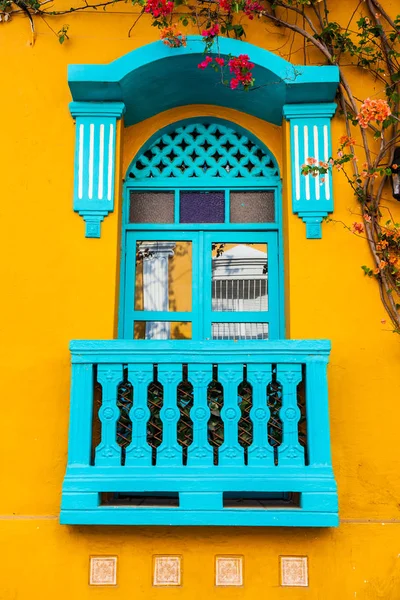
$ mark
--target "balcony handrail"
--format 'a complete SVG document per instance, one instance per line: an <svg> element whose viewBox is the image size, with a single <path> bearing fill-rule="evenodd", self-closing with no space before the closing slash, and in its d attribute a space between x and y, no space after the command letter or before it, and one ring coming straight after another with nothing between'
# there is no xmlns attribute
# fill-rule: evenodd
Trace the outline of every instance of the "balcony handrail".
<svg viewBox="0 0 400 600"><path fill-rule="evenodd" d="M70 342L71 359L72 363L111 363L130 362L133 358L136 363L160 362L165 364L170 361L181 362L202 363L220 359L222 351L224 363L249 362L253 363L264 362L267 356L269 362L289 363L294 362L307 362L317 359L328 361L332 343L328 340L241 340L236 342L216 340L205 341L183 340L119 340L74 340Z"/></svg>

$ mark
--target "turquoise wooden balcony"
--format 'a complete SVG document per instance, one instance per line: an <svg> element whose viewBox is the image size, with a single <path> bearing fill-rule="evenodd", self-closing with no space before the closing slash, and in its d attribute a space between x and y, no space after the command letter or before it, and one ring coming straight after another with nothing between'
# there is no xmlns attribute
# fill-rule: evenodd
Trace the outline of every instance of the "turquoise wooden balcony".
<svg viewBox="0 0 400 600"><path fill-rule="evenodd" d="M330 348L329 341L302 340L213 342L113 340L109 341L75 341L71 343L72 375L68 464L63 487L61 522L67 524L148 525L333 526L338 524L336 487L331 464L327 380L326 370Z"/></svg>

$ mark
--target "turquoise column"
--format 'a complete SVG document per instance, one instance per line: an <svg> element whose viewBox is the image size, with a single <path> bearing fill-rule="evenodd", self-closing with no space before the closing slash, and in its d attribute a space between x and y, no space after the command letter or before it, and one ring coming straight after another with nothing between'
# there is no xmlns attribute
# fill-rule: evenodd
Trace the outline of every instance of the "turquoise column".
<svg viewBox="0 0 400 600"><path fill-rule="evenodd" d="M315 158L318 164L322 162L327 163L332 154L331 133L331 120L336 110L336 103L330 103L306 104L288 104L283 106L283 114L285 119L290 122L290 150L292 185L292 211L299 216L306 225L306 237L310 239L318 239L322 237L321 225L322 221L334 209L331 172L323 176L301 175L302 165L307 163L307 158Z"/></svg>
<svg viewBox="0 0 400 600"><path fill-rule="evenodd" d="M111 103L89 102L71 102L70 111L76 122L75 170L74 185L74 210L82 216L86 224L85 237L99 238L101 234L101 222L114 208L116 159L116 138L117 120L121 118L125 109L124 104L119 102Z"/></svg>

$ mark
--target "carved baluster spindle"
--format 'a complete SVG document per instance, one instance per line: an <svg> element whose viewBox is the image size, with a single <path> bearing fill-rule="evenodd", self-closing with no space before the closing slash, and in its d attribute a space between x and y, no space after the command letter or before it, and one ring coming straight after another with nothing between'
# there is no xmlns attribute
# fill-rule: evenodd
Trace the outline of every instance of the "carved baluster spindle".
<svg viewBox="0 0 400 600"><path fill-rule="evenodd" d="M302 369L300 364L286 364L277 366L277 379L282 385L282 407L279 413L283 428L283 436L282 443L278 449L278 466L304 466L305 462L304 455L304 449L299 442L298 429L298 424L301 414L297 402L297 386L302 379Z"/></svg>
<svg viewBox="0 0 400 600"><path fill-rule="evenodd" d="M248 449L248 464L260 466L274 466L274 449L268 442L268 423L270 416L270 411L267 404L267 386L272 380L272 364L249 364L247 367L247 378L253 389L253 400L250 415L253 425L253 442Z"/></svg>
<svg viewBox="0 0 400 600"><path fill-rule="evenodd" d="M188 466L211 466L213 463L213 449L208 440L208 423L210 416L210 412L207 400L207 391L208 385L212 379L212 365L189 365L188 370L188 379L193 386L193 391L194 403L190 412L190 416L193 424L193 442L188 449L188 457L187 462Z"/></svg>
<svg viewBox="0 0 400 600"><path fill-rule="evenodd" d="M244 448L239 444L238 437L238 423L241 415L241 411L238 402L238 385L243 381L243 365L218 365L218 380L222 383L224 390L224 396L223 407L221 411L221 415L224 425L224 441L219 449L218 456L219 465L224 466L244 466Z"/></svg>
<svg viewBox="0 0 400 600"><path fill-rule="evenodd" d="M126 455L125 464L128 466L151 466L152 462L152 450L150 446L147 442L147 423L150 417L150 412L147 402L147 393L149 384L153 381L153 364L143 364L140 369L135 365L130 364L128 367L128 379L133 386L133 405L129 413L132 424L132 441L126 449Z"/></svg>
<svg viewBox="0 0 400 600"><path fill-rule="evenodd" d="M177 440L177 423L180 417L180 412L177 405L177 386L182 380L182 364L169 364L167 365L159 365L158 370L158 380L163 386L163 405L160 411L160 416L162 423L162 442L157 451L157 458L156 462L157 466L182 466L182 448Z"/></svg>
<svg viewBox="0 0 400 600"><path fill-rule="evenodd" d="M102 387L102 404L99 413L99 417L101 424L101 442L97 447L95 453L95 466L121 466L121 447L117 444L116 437L116 424L120 415L117 405L118 384L123 380L123 368L121 364L117 365L113 364L103 364L98 366L97 378Z"/></svg>

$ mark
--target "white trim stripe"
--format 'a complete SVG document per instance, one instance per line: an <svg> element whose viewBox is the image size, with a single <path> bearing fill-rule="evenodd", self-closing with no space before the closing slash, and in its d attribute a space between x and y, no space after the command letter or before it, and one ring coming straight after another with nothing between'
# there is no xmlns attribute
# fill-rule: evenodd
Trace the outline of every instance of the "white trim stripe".
<svg viewBox="0 0 400 600"><path fill-rule="evenodd" d="M91 200L93 196L93 179L94 157L94 124L92 123L90 124L89 147L89 171L88 194L88 198Z"/></svg>
<svg viewBox="0 0 400 600"><path fill-rule="evenodd" d="M98 185L98 199L101 200L103 199L103 195L104 163L104 124L100 124L99 135L99 162Z"/></svg>
<svg viewBox="0 0 400 600"><path fill-rule="evenodd" d="M328 162L329 158L329 154L328 133L328 126L324 124L323 128L324 150L324 162ZM330 200L330 187L329 174L328 172L325 176L325 198L326 200Z"/></svg>
<svg viewBox="0 0 400 600"><path fill-rule="evenodd" d="M82 123L79 125L78 156L78 199L81 200L83 196L83 163L84 141L84 125Z"/></svg>
<svg viewBox="0 0 400 600"><path fill-rule="evenodd" d="M314 124L313 128L314 140L314 157L317 161L317 165L318 165L319 159L319 154L318 133L318 126ZM319 175L315 177L315 192L316 200L320 200L320 175Z"/></svg>
<svg viewBox="0 0 400 600"><path fill-rule="evenodd" d="M113 155L114 147L114 126L111 122L109 132L108 156L108 173L107 178L108 176L107 183L108 181L107 190L107 200L110 201L112 200L112 187L113 177L114 159Z"/></svg>
<svg viewBox="0 0 400 600"><path fill-rule="evenodd" d="M309 156L309 147L308 130L308 126L304 124L303 128L304 142L304 162L306 163L307 159ZM306 175L305 180L306 196L306 200L310 200L310 177Z"/></svg>
<svg viewBox="0 0 400 600"><path fill-rule="evenodd" d="M300 170L299 147L299 142L298 125L294 125L293 129L294 139L294 155L295 177L295 194L296 200L300 200Z"/></svg>

